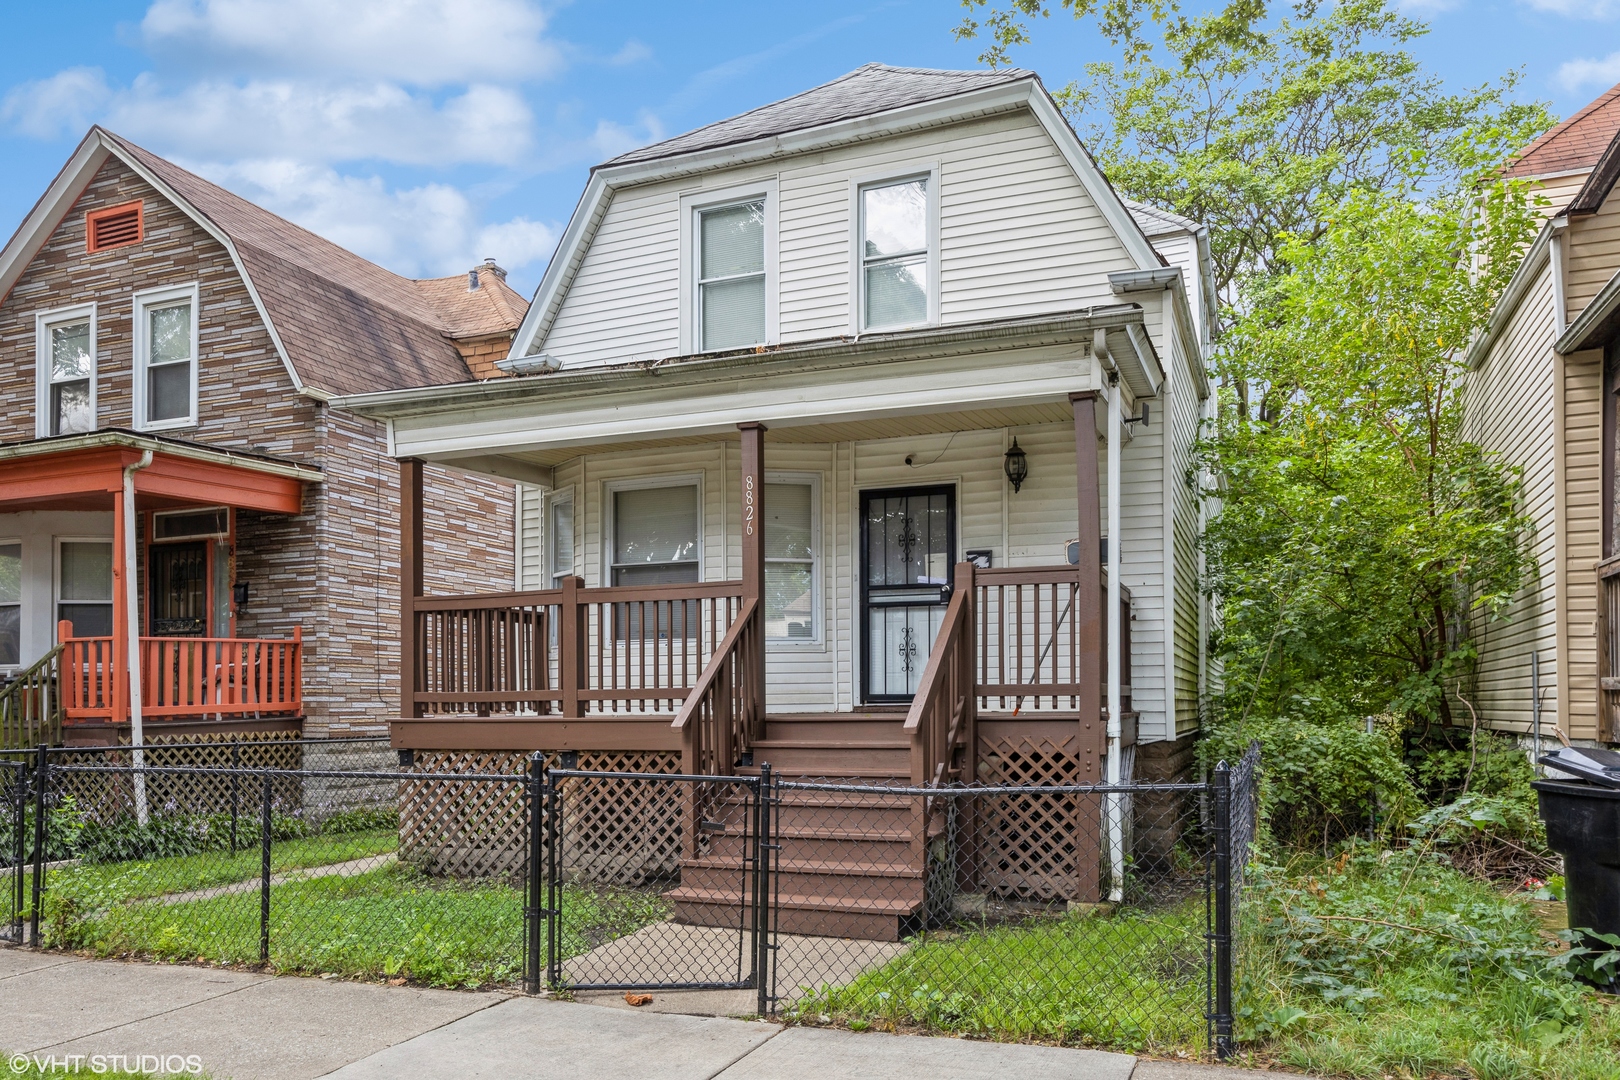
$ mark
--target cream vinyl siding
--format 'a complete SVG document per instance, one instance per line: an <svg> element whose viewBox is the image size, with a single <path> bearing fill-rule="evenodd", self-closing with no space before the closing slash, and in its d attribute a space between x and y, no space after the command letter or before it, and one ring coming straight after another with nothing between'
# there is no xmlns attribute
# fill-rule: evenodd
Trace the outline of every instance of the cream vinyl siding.
<svg viewBox="0 0 1620 1080"><path fill-rule="evenodd" d="M516 568L515 587L521 590L542 589L547 587L545 564L546 541L544 536L545 514L545 490L528 484L517 484L516 490L515 564Z"/></svg>
<svg viewBox="0 0 1620 1080"><path fill-rule="evenodd" d="M990 549L995 566L1062 564L1066 545L1078 533L1073 423L1051 424L827 443L766 443L766 473L816 474L820 477L821 602L824 633L821 643L772 642L767 649L768 707L775 713L849 710L858 704L861 642L857 616L860 492L872 489L949 484L957 491L958 551ZM614 480L703 476L704 580L737 579L741 572L741 542L737 525L739 444L731 439L698 446L637 450L578 457L555 467L556 484L574 487L580 532L575 544L588 585L601 581L603 496ZM1133 626L1135 705L1143 714L1139 730L1144 741L1164 737L1164 653L1161 438L1137 437L1125 447L1122 468L1128 486L1122 513L1125 565L1122 581L1133 591L1136 619ZM1001 458L1015 436L1028 455L1029 478L1015 495L1005 479ZM1099 477L1106 498L1106 460L1100 460Z"/></svg>
<svg viewBox="0 0 1620 1080"><path fill-rule="evenodd" d="M1194 470L1193 445L1197 437L1200 403L1183 350L1173 341L1171 361L1171 384L1165 413L1173 451L1165 460L1166 498L1171 519L1174 584L1172 597L1175 724L1177 736L1197 729L1202 704L1199 699L1200 611L1204 601L1198 558L1200 517L1197 491L1188 481Z"/></svg>
<svg viewBox="0 0 1620 1080"><path fill-rule="evenodd" d="M1569 692L1562 684L1557 646L1556 483L1552 283L1550 267L1544 266L1477 371L1469 374L1464 434L1521 472L1523 508L1534 521L1535 534L1530 538L1535 563L1531 576L1500 620L1474 616L1470 630L1479 653L1474 702L1484 720L1498 727L1527 732L1531 724L1531 651L1540 651L1545 723L1552 725L1558 698Z"/></svg>
<svg viewBox="0 0 1620 1080"><path fill-rule="evenodd" d="M1569 319L1572 323L1585 307L1620 268L1620 200L1611 196L1596 214L1571 218L1566 240L1567 261L1566 272L1566 293Z"/></svg>
<svg viewBox="0 0 1620 1080"><path fill-rule="evenodd" d="M1566 578L1559 592L1568 652L1564 667L1566 732L1573 738L1595 739L1597 735L1596 700L1596 594L1595 565L1601 558L1601 409L1602 350L1593 350L1564 357L1565 437L1564 491L1562 497Z"/></svg>
<svg viewBox="0 0 1620 1080"><path fill-rule="evenodd" d="M707 189L734 188L772 177L778 183L779 339L785 343L843 335L851 332L851 184L938 165L940 228L940 321L950 323L1062 310L1113 301L1106 274L1135 265L1033 114L1021 110L943 128L880 139L761 165L713 171L696 180L659 183L616 191L540 350L572 365L651 359L676 353L680 346L680 198Z"/></svg>

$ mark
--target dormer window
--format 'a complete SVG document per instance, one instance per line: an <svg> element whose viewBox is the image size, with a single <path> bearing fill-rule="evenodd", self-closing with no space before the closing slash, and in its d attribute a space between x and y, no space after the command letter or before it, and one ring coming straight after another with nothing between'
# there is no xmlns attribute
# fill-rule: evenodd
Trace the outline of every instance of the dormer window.
<svg viewBox="0 0 1620 1080"><path fill-rule="evenodd" d="M136 379L135 411L137 427L150 431L196 424L198 330L196 316L198 297L196 285L138 293L134 300Z"/></svg>
<svg viewBox="0 0 1620 1080"><path fill-rule="evenodd" d="M859 240L861 329L880 329L915 325L930 322L930 220L927 177L861 187L859 194L860 235Z"/></svg>
<svg viewBox="0 0 1620 1080"><path fill-rule="evenodd" d="M701 336L699 351L712 351L757 345L766 342L765 206L762 200L701 211L699 215L699 321Z"/></svg>
<svg viewBox="0 0 1620 1080"><path fill-rule="evenodd" d="M144 236L143 204L139 201L91 211L86 216L86 253L95 253L106 250L140 243Z"/></svg>
<svg viewBox="0 0 1620 1080"><path fill-rule="evenodd" d="M92 304L42 313L36 316L36 435L40 438L89 432L96 428L96 363L95 359L96 307Z"/></svg>

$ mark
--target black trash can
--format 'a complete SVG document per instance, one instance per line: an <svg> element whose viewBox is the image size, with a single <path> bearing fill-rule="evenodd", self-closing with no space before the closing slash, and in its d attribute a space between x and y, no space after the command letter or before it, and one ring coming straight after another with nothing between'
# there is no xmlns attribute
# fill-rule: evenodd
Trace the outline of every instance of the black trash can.
<svg viewBox="0 0 1620 1080"><path fill-rule="evenodd" d="M1620 934L1620 790L1578 781L1537 780L1532 785L1538 793L1540 815L1545 824L1549 846L1563 856L1565 867L1565 897L1570 928L1587 929L1606 934ZM1608 946L1591 939L1590 946L1606 950Z"/></svg>

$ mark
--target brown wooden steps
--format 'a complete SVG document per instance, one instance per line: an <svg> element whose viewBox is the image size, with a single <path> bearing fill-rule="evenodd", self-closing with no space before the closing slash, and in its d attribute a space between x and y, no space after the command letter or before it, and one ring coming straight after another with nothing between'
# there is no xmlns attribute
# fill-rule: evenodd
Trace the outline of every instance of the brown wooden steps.
<svg viewBox="0 0 1620 1080"><path fill-rule="evenodd" d="M777 929L787 933L896 941L923 908L923 848L913 837L918 800L904 795L779 790L774 833L779 846L776 862ZM838 779L875 786L909 784L910 740L903 729L903 711L875 712L769 716L765 738L753 744L754 765L738 771L755 775L766 762L780 780ZM702 925L737 927L742 917L742 859L748 840L735 828L707 835L704 855L682 861L682 884L664 895L674 903L676 920Z"/></svg>

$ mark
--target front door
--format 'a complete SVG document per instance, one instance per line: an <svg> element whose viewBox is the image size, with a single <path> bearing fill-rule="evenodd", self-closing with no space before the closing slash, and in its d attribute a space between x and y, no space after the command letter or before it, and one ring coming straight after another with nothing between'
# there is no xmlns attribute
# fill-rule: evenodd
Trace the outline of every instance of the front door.
<svg viewBox="0 0 1620 1080"><path fill-rule="evenodd" d="M861 495L862 525L862 609L866 640L862 667L864 701L875 703L909 701L916 691L950 597L950 574L955 561L956 530L954 488L947 486L866 491Z"/></svg>
<svg viewBox="0 0 1620 1080"><path fill-rule="evenodd" d="M159 637L188 636L206 636L208 628L207 550L205 542L152 544L149 549L148 587L151 603L149 634Z"/></svg>

